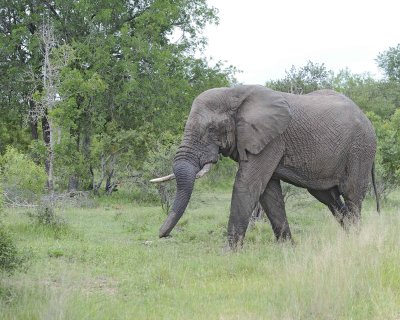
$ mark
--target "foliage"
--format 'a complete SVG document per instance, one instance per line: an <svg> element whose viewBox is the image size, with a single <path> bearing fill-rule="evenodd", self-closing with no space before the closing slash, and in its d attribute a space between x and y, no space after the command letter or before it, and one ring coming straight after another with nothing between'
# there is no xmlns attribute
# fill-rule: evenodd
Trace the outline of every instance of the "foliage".
<svg viewBox="0 0 400 320"><path fill-rule="evenodd" d="M48 200L41 201L37 207L35 209L34 213L30 215L31 219L32 217L36 223L43 225L49 226L55 228L55 229L60 228L66 225L65 221L58 215L56 214L55 210L55 206L52 200L46 199Z"/></svg>
<svg viewBox="0 0 400 320"><path fill-rule="evenodd" d="M387 50L383 52L378 54L378 56L376 60L378 65L384 72L386 76L389 80L394 81L400 82L400 43L395 47L391 47Z"/></svg>
<svg viewBox="0 0 400 320"><path fill-rule="evenodd" d="M206 0L116 0L111 3L94 0L49 1L5 0L0 5L0 111L0 154L4 154L10 144L24 154L30 154L36 164L49 170L49 160L53 160L54 186L56 192L90 190L97 194L110 194L129 182L132 176L142 172L156 152L165 133L177 138L181 135L193 99L201 92L213 87L229 86L235 83L235 68L219 62L212 64L207 59L199 57L207 42L201 33L207 24L218 22L217 11L208 5ZM379 54L376 61L386 74L386 80L376 80L370 75L355 75L344 69L336 75L322 64L309 61L302 67L291 66L284 78L268 82L267 86L282 91L303 94L322 88L333 88L349 96L366 112L372 112L389 124L400 104L399 45ZM51 108L43 108L44 98L49 97L49 79L44 72L47 61L52 63L54 74L51 96L53 103ZM54 38L61 40L46 53L43 43L44 25L52 26ZM380 172L391 172L395 168L385 160L380 165ZM388 147L380 147L379 152L385 153L385 159L395 152ZM9 191L10 184L6 183L4 189ZM391 142L388 137L380 141ZM50 139L53 144L49 153Z"/></svg>
<svg viewBox="0 0 400 320"><path fill-rule="evenodd" d="M164 141L161 141L156 145L156 149L150 151L146 160L143 166L143 173L140 178L139 183L140 189L143 195L148 199L155 198L158 193L158 199L160 200L163 211L168 214L174 198L176 190L176 185L175 181L158 184L152 183L148 181L151 179L168 175L172 173L172 163L177 147L177 145L172 136L168 135L164 135Z"/></svg>
<svg viewBox="0 0 400 320"><path fill-rule="evenodd" d="M0 180L0 224L1 222L1 215L3 214L4 202L4 198L2 182ZM0 173L0 178L1 176L1 171Z"/></svg>
<svg viewBox="0 0 400 320"><path fill-rule="evenodd" d="M194 53L203 50L206 42L200 33L207 24L217 22L216 10L208 6L206 0L191 0L165 1L161 0L141 1L116 0L110 8L109 3L92 0L55 1L46 3L7 0L0 11L1 23L0 28L1 60L10 62L0 65L0 108L5 117L1 119L0 139L5 144L18 143L24 151L32 139L36 145L49 145L47 134L50 122L54 136L54 183L59 190L90 189L97 191L105 185L106 192L114 190L122 173L120 169L129 166L139 169L146 157L148 151L155 148L158 138L163 132L180 133L193 98L199 93L212 87L229 85L233 80L234 68L224 66L219 62L212 66L204 58L198 59ZM55 38L63 40L63 45L53 48L49 56L57 67L57 99L55 107L42 113L43 117L38 117L36 112L47 91L44 85L45 76L41 73L44 57L41 47L41 26L45 20L53 26ZM43 158L46 150L42 148L38 158ZM0 145L0 153L5 149L5 145Z"/></svg>
<svg viewBox="0 0 400 320"><path fill-rule="evenodd" d="M43 167L38 165L25 154L21 153L13 147L7 147L6 152L0 159L0 164L2 172L1 181L3 183L4 193L7 202L13 203L37 200L40 195L45 191L46 175Z"/></svg>
<svg viewBox="0 0 400 320"><path fill-rule="evenodd" d="M4 227L3 226L2 224L3 220L3 216L4 212L3 213L4 205L4 193L2 184L0 181L0 228Z"/></svg>
<svg viewBox="0 0 400 320"><path fill-rule="evenodd" d="M1 182L0 185L0 271L11 272L21 264L22 260L17 250L14 239L11 236L9 232L8 233L2 221L3 209L3 203L4 201L3 196L3 192Z"/></svg>
<svg viewBox="0 0 400 320"><path fill-rule="evenodd" d="M289 71L285 71L286 75L283 79L268 81L265 86L275 90L297 94L305 94L320 89L328 89L332 88L333 72L326 69L325 63L320 64L309 61L305 66L298 68L293 65Z"/></svg>
<svg viewBox="0 0 400 320"><path fill-rule="evenodd" d="M351 98L364 112L373 112L383 118L389 118L400 104L400 83L375 80L370 74L364 74L360 75L352 73L347 69L341 71L334 77L333 88Z"/></svg>
<svg viewBox="0 0 400 320"><path fill-rule="evenodd" d="M388 191L393 189L400 184L400 147L399 143L400 139L400 109L397 109L393 115L388 119L383 119L372 113L367 113L374 126L377 134L378 142L377 162L378 182L380 186L380 191L385 195Z"/></svg>
<svg viewBox="0 0 400 320"><path fill-rule="evenodd" d="M6 230L4 226L0 223L0 271L5 271L10 272L14 269L20 265L21 259L19 255L16 247L14 241L11 236Z"/></svg>

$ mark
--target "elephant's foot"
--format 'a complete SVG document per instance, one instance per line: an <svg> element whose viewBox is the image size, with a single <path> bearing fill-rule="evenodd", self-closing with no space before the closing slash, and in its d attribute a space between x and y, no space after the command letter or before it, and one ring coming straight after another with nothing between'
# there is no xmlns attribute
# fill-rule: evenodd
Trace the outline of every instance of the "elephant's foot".
<svg viewBox="0 0 400 320"><path fill-rule="evenodd" d="M348 232L353 231L359 232L361 229L361 219L359 215L350 213L352 214L344 216L341 224L346 233L350 233Z"/></svg>
<svg viewBox="0 0 400 320"><path fill-rule="evenodd" d="M233 251L237 251L243 248L244 236L245 235L236 235L238 234L234 235L228 236L228 240L229 250Z"/></svg>
<svg viewBox="0 0 400 320"><path fill-rule="evenodd" d="M285 220L282 222L277 219L271 215L269 215L270 220L272 225L273 231L278 242L284 242L291 241L293 242L291 233L288 222L286 218L286 216L285 212L283 213Z"/></svg>
<svg viewBox="0 0 400 320"><path fill-rule="evenodd" d="M276 236L276 239L278 243L292 243L290 244L295 245L295 243L291 235L291 233L289 229L285 232L283 232L278 236Z"/></svg>

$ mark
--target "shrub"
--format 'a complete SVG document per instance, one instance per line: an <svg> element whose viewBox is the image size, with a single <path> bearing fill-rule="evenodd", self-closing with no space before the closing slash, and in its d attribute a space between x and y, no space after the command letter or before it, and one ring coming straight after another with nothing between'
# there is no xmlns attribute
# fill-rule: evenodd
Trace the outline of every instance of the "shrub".
<svg viewBox="0 0 400 320"><path fill-rule="evenodd" d="M389 119L383 119L371 112L367 114L374 126L377 136L378 144L376 161L377 181L379 192L384 196L386 195L400 184L400 146L398 142L400 139L400 109L398 109Z"/></svg>
<svg viewBox="0 0 400 320"><path fill-rule="evenodd" d="M38 206L36 208L35 213L30 216L35 219L38 224L50 226L55 228L59 228L66 225L66 222L59 216L55 213L55 205L53 201L45 200L40 202Z"/></svg>
<svg viewBox="0 0 400 320"><path fill-rule="evenodd" d="M14 269L19 266L22 260L19 256L17 249L11 236L5 229L4 225L0 225L0 270L3 271L10 272Z"/></svg>
<svg viewBox="0 0 400 320"><path fill-rule="evenodd" d="M144 163L143 168L143 173L139 180L139 184L141 191L146 197L148 199L159 199L164 212L168 213L172 203L176 190L176 183L170 183L154 184L149 181L150 179L167 175L172 172L172 163L177 147L174 143L157 143L156 148L149 152L148 157Z"/></svg>
<svg viewBox="0 0 400 320"><path fill-rule="evenodd" d="M0 225L1 223L1 216L3 211L4 201L3 188L1 182L0 183Z"/></svg>
<svg viewBox="0 0 400 320"><path fill-rule="evenodd" d="M5 229L3 225L1 220L1 216L3 212L3 198L2 187L0 183L0 270L10 272L19 265L22 260L19 256L15 245L13 240L11 236Z"/></svg>
<svg viewBox="0 0 400 320"><path fill-rule="evenodd" d="M6 148L6 153L0 159L0 163L2 174L1 181L3 184L3 194L6 196L5 201L13 204L21 202L31 202L37 200L38 196L44 192L46 181L46 174L44 168L36 164L26 155L21 153L14 148L10 146Z"/></svg>

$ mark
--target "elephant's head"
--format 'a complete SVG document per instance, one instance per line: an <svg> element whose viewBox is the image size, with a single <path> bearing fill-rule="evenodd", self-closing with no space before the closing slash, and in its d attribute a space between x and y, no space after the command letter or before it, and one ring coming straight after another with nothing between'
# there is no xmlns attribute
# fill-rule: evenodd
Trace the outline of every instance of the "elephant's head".
<svg viewBox="0 0 400 320"><path fill-rule="evenodd" d="M177 191L172 210L160 229L159 236L163 237L168 236L183 214L190 199L194 184L197 175L201 175L209 168L209 164L217 162L219 153L233 158L238 161L247 161L247 153L257 154L273 139L282 133L287 127L291 117L289 107L285 99L278 93L261 86L237 86L239 87L211 89L199 95L194 101L186 125L182 142L174 159L173 170L174 174L161 179L154 179L155 183L176 177Z"/></svg>

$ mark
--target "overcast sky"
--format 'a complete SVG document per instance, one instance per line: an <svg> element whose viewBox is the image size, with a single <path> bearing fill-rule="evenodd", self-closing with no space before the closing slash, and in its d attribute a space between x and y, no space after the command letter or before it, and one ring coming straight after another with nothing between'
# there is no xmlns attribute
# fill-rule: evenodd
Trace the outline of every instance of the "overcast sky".
<svg viewBox="0 0 400 320"><path fill-rule="evenodd" d="M220 25L207 27L205 34L209 40L206 55L216 60L222 60L244 71L236 77L241 82L248 84L265 84L266 80L282 78L292 65L299 67L304 66L308 60L318 63L325 63L327 69L338 71L347 67L354 73L369 72L378 77L381 75L374 60L379 53L400 43L400 0L328 0L245 0L208 0L209 4L219 9Z"/></svg>

